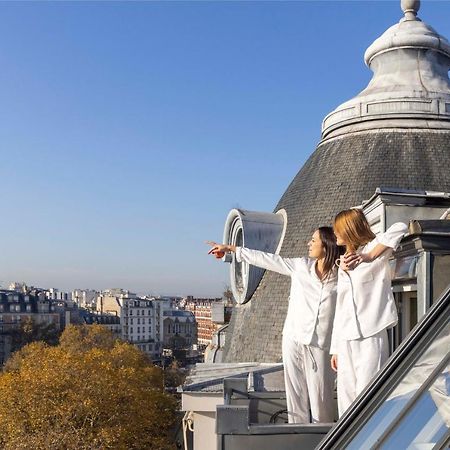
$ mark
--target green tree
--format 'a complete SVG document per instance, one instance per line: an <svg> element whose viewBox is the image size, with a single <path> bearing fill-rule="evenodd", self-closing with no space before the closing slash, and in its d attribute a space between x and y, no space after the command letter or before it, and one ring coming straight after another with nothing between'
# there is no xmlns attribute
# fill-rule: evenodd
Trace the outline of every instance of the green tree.
<svg viewBox="0 0 450 450"><path fill-rule="evenodd" d="M134 449L167 450L175 448L169 436L175 417L175 400L163 391L162 371L151 363L145 354L130 344L114 339L113 334L99 325L74 327L70 325L63 334L60 345L51 347L42 342L30 343L11 357L0 377L0 448L7 450L82 450L105 449L130 450Z"/></svg>

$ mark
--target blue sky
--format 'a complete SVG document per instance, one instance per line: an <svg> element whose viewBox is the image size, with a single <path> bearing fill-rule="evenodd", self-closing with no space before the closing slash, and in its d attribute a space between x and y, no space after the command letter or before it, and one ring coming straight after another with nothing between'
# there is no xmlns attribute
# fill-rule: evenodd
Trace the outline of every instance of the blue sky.
<svg viewBox="0 0 450 450"><path fill-rule="evenodd" d="M2 219L0 223L0 280L4 285L11 280L60 289L121 287L144 293L207 296L220 295L228 281L228 267L206 255L205 239L220 240L228 211L235 207L272 212L281 195L319 141L321 121L326 114L364 88L372 75L363 62L364 51L374 39L401 18L400 1L296 2L0 2L0 134ZM449 38L450 1L423 1L419 17Z"/></svg>

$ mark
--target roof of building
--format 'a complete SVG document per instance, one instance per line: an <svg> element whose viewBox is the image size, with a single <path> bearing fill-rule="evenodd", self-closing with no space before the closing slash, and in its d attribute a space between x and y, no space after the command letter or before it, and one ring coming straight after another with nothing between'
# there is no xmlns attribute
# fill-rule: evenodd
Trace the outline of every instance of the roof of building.
<svg viewBox="0 0 450 450"><path fill-rule="evenodd" d="M163 316L168 317L194 317L193 313L191 311L181 310L166 310L163 312Z"/></svg>
<svg viewBox="0 0 450 450"><path fill-rule="evenodd" d="M235 364L225 363L201 363L196 365L187 378L185 383L182 388L179 388L180 392L223 392L223 380L226 378L247 377L249 390L258 391L284 391L283 372L283 364L247 363L239 363Z"/></svg>

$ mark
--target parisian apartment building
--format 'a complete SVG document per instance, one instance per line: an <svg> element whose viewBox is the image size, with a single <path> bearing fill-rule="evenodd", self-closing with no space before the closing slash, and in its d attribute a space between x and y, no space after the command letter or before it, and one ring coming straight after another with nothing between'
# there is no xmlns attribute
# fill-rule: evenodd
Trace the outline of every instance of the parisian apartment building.
<svg viewBox="0 0 450 450"><path fill-rule="evenodd" d="M164 349L173 350L190 349L197 345L197 323L194 314L190 311L173 308L166 308L163 313L163 339Z"/></svg>
<svg viewBox="0 0 450 450"><path fill-rule="evenodd" d="M184 310L191 312L194 316L197 324L198 342L199 349L205 349L212 341L214 333L226 323L228 323L230 319L232 310L232 302L229 300L218 298L209 299L205 298L195 298L192 296L187 296L184 303Z"/></svg>
<svg viewBox="0 0 450 450"><path fill-rule="evenodd" d="M206 308L200 307L196 310L198 317L192 312L183 308L187 298L139 296L128 290L118 288L99 291L84 289L76 289L71 292L61 291L55 288L45 289L28 286L24 283L15 282L10 285L8 290L1 291L0 306L0 364L5 363L11 352L11 330L19 328L21 323L29 317L38 323L54 323L61 332L69 324L96 324L107 328L117 337L131 343L147 354L156 363L161 361L164 349L189 351L197 348L198 339L198 318L202 323L202 347L206 346L208 337L215 327L211 325L211 311L215 311L212 316L217 323L223 323L224 309L218 304Z"/></svg>
<svg viewBox="0 0 450 450"><path fill-rule="evenodd" d="M46 298L45 293L40 292L28 293L22 291L8 290L0 290L0 365L4 364L14 349L12 346L12 336L14 332L20 329L21 324L30 319L39 324L44 325L48 325L53 324L57 330L61 330L66 319L65 313L60 310L55 303Z"/></svg>
<svg viewBox="0 0 450 450"><path fill-rule="evenodd" d="M121 338L133 344L147 354L154 362L158 362L161 358L163 347L163 310L168 307L170 302L149 297L141 297L127 290L117 289L109 289L100 293L97 297L97 301L96 310L98 314L105 315L116 316L120 324Z"/></svg>

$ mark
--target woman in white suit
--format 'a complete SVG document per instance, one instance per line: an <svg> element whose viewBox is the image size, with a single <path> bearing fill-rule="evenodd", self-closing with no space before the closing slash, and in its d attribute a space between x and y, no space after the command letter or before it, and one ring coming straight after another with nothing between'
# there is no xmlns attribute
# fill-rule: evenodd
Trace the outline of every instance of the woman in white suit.
<svg viewBox="0 0 450 450"><path fill-rule="evenodd" d="M367 385L388 358L388 344L387 329L396 325L398 318L394 298L392 292L389 259L407 230L406 224L398 222L392 225L387 231L376 236L371 230L368 222L362 211L358 209L343 210L334 219L334 230L338 244L346 246L346 253L341 259L338 276L338 290L337 301L330 352L332 354L331 365L337 374L338 407L340 416Z"/></svg>
<svg viewBox="0 0 450 450"><path fill-rule="evenodd" d="M337 274L335 263L341 252L331 227L322 227L315 231L308 245L309 257L295 258L285 258L278 255L231 245L223 245L212 242L208 242L212 247L209 252L220 259L227 252L235 252L237 261L245 261L253 265L291 277L290 297L287 314L283 330L282 349L288 416L289 423L328 423L334 420L333 392L334 376L329 364L329 350L336 298Z"/></svg>

